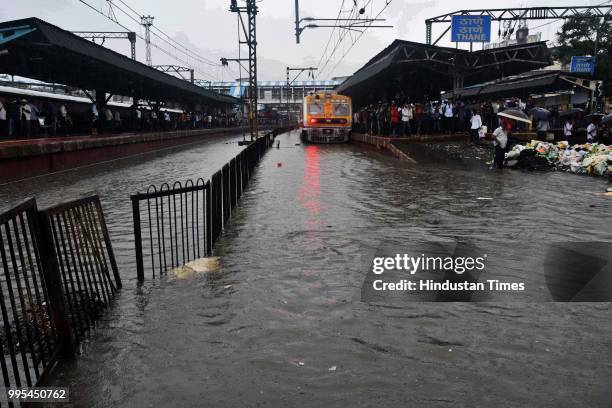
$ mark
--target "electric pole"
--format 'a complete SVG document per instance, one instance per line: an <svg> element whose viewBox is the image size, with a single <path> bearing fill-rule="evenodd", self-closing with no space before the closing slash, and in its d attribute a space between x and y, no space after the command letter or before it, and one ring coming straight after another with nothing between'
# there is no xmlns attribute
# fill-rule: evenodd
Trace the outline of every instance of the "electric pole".
<svg viewBox="0 0 612 408"><path fill-rule="evenodd" d="M145 43L146 63L148 66L152 66L151 50L150 41L150 28L153 23L154 17L150 16L141 16L141 23L145 28Z"/></svg>
<svg viewBox="0 0 612 408"><path fill-rule="evenodd" d="M258 98L257 75L257 63L256 48L257 44L256 37L256 17L258 10L256 4L256 0L245 0L245 6L239 6L237 0L231 0L230 7L230 11L238 13L240 25L242 29L242 34L239 39L239 47L243 44L247 45L248 49L248 62L249 84L247 98L247 104L250 127L251 141L257 139L258 135ZM243 59L231 59L221 58L222 65L227 65L227 61L243 61ZM246 14L247 24L245 25L243 14Z"/></svg>

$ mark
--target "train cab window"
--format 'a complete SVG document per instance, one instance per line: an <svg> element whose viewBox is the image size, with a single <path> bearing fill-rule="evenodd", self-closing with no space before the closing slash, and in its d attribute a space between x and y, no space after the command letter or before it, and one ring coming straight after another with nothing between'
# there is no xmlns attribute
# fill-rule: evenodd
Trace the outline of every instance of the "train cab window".
<svg viewBox="0 0 612 408"><path fill-rule="evenodd" d="M322 115L323 113L323 103L318 100L314 100L309 103L308 113L311 115Z"/></svg>
<svg viewBox="0 0 612 408"><path fill-rule="evenodd" d="M337 102L333 103L333 109L332 111L334 116L348 116L349 114L349 108L347 103L340 103Z"/></svg>

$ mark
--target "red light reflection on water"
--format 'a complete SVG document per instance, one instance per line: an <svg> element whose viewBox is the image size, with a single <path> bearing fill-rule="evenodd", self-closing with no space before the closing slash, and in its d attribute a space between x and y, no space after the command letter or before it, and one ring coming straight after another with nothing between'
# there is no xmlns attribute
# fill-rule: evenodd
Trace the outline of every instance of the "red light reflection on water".
<svg viewBox="0 0 612 408"><path fill-rule="evenodd" d="M321 210L320 195L320 175L319 171L320 149L317 145L306 146L305 167L305 171L303 179L303 183L298 193L297 199L303 208L307 210L310 216L308 220L309 227L318 227L319 221L317 217Z"/></svg>

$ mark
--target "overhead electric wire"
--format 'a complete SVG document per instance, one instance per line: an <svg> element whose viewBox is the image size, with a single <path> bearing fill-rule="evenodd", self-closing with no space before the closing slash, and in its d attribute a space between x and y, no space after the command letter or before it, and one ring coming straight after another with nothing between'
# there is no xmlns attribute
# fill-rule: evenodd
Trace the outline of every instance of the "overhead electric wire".
<svg viewBox="0 0 612 408"><path fill-rule="evenodd" d="M338 40L335 44L333 48L325 62L321 68L317 70L317 75L316 73L317 78L321 76L325 69L328 65L336 51L340 45L343 41L350 29L347 29L343 32L341 31L338 36ZM348 14L347 20L353 18L353 14L357 9L355 3ZM368 0L368 3L372 1L373 0ZM316 67L319 68L319 65ZM367 6L367 4L363 7ZM343 20L343 18L339 20Z"/></svg>
<svg viewBox="0 0 612 408"><path fill-rule="evenodd" d="M348 53L359 40L367 30L369 26L368 26L359 35L341 57L331 70L330 72L333 73L334 71L340 63ZM379 11L375 18L375 19L379 17L389 5L393 0L385 0L386 2L385 6ZM373 20L370 24L370 26L373 25Z"/></svg>
<svg viewBox="0 0 612 408"><path fill-rule="evenodd" d="M325 56L334 33L339 21L340 16L344 5L345 0L343 0L339 9L334 26L331 31L323 52L316 67L319 68L324 57Z"/></svg>
<svg viewBox="0 0 612 408"><path fill-rule="evenodd" d="M154 24L151 25L152 30L156 31L160 34L166 38L163 38L159 35L153 32L151 33L161 40L176 48L178 47L185 51L184 53L192 57L197 59L201 62L209 65L216 66L220 66L220 64L203 57L190 49L186 46L174 39ZM139 17L143 15L135 10L124 1L123 0L115 0L118 1L124 5L134 14ZM107 0L113 5L133 20L139 22L119 7L119 6L113 2L114 0ZM175 44L170 44L169 41L173 43Z"/></svg>
<svg viewBox="0 0 612 408"><path fill-rule="evenodd" d="M150 42L151 46L152 46L168 56L186 65L191 67L200 74L208 79L213 79L215 80L219 78L216 78L210 73L204 70L198 69L189 62L184 60L164 49L154 42ZM107 15L102 11L93 6L84 0L77 0L93 10L116 24L128 32L132 32L133 30L121 23L116 18L114 19ZM140 21L131 16L127 12L111 2L114 7L118 9L138 24L140 25ZM135 33L137 37L144 41L146 40L141 34Z"/></svg>

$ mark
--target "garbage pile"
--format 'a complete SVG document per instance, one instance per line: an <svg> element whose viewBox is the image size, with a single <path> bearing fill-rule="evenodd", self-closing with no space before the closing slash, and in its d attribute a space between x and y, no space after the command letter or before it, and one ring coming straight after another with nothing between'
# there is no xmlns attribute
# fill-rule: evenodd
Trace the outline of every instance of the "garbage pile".
<svg viewBox="0 0 612 408"><path fill-rule="evenodd" d="M555 143L533 140L525 145L519 144L513 146L511 150L505 154L505 166L530 170L541 170L554 169L572 172L578 174L591 174L601 176L612 173L612 145L608 146L597 143L578 144L570 146L566 140Z"/></svg>

